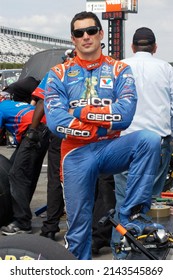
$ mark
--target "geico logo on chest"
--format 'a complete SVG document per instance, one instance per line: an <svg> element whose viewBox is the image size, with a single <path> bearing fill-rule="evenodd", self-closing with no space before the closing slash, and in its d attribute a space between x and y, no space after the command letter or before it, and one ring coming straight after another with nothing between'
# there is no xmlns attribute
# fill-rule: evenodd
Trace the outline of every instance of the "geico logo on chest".
<svg viewBox="0 0 173 280"><path fill-rule="evenodd" d="M89 99L86 99L74 100L70 102L70 106L71 108L80 107L88 105L99 106L107 106L111 104L112 104L112 100L110 99L104 98L102 99L93 97Z"/></svg>
<svg viewBox="0 0 173 280"><path fill-rule="evenodd" d="M121 115L113 114L115 115L109 114L98 114L88 113L87 115L87 119L89 120L104 121L109 121L107 122L112 121L120 121L121 119Z"/></svg>
<svg viewBox="0 0 173 280"><path fill-rule="evenodd" d="M58 132L68 135L76 136L80 137L78 136L84 137L88 137L90 136L90 132L88 131L83 131L75 129L67 128L60 126L57 127L57 132Z"/></svg>

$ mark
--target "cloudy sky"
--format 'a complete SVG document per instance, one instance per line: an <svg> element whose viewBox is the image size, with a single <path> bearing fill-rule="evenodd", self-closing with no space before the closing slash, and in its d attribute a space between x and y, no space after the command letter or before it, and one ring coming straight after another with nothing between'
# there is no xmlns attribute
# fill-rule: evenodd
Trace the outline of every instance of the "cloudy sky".
<svg viewBox="0 0 173 280"><path fill-rule="evenodd" d="M86 0L42 0L0 0L0 26L15 28L58 37L68 39L70 39L70 22L74 14L87 9L86 8ZM125 57L132 55L130 44L131 46L131 39L136 29L143 26L149 27L154 31L157 40L158 48L156 56L169 62L173 62L173 0L138 0L138 14L128 14L128 19L125 23ZM107 25L108 21L104 20L102 23L105 33L104 43L107 45ZM96 14L100 17L101 17L101 14Z"/></svg>

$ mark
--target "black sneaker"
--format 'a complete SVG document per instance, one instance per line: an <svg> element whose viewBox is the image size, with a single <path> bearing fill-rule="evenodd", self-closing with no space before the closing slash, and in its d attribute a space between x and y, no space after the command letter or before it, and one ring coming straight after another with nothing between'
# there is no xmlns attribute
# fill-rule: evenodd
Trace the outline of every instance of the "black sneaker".
<svg viewBox="0 0 173 280"><path fill-rule="evenodd" d="M7 235L8 236L18 234L25 233L29 234L33 232L32 231L31 229L22 229L15 225L17 224L14 223L10 223L9 225L1 227L1 231L3 235Z"/></svg>
<svg viewBox="0 0 173 280"><path fill-rule="evenodd" d="M102 241L104 242L99 242L99 243L94 241L93 239L92 242L92 254L97 255L99 254L99 250L103 248L104 247L110 247L110 246L109 242L106 242Z"/></svg>

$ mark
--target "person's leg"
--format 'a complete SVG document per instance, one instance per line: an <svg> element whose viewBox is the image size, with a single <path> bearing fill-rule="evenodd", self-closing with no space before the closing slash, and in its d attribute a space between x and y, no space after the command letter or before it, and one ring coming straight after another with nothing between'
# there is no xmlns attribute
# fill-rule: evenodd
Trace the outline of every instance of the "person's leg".
<svg viewBox="0 0 173 280"><path fill-rule="evenodd" d="M49 137L50 133L47 127L44 126L46 125L40 124L37 129L39 134L39 145L36 149L35 158L31 167L31 171L33 175L32 178L31 189L30 194L30 201L31 201L36 188L37 184L41 171L44 159L48 149L49 145Z"/></svg>
<svg viewBox="0 0 173 280"><path fill-rule="evenodd" d="M119 138L113 141L106 145L105 149L102 149L102 162L100 166L101 172L106 173L111 172L115 174L121 173L123 171L128 170L127 184L124 202L120 208L120 221L125 227L134 226L136 224L136 229L140 234L146 227L146 223L141 221L138 223L137 218L133 222L129 221L130 217L137 213L142 212L140 213L145 214L149 210L151 205L152 191L153 186L156 175L160 162L161 148L161 141L160 136L153 132L145 130L142 131L138 131ZM161 225L153 225L153 223L150 223L151 226L158 228Z"/></svg>
<svg viewBox="0 0 173 280"><path fill-rule="evenodd" d="M162 139L161 150L161 159L158 171L153 188L153 196L156 197L156 196L159 197L164 188L164 186L166 179L168 173L171 156L171 148L170 143L171 137L167 137L167 138Z"/></svg>
<svg viewBox="0 0 173 280"><path fill-rule="evenodd" d="M127 182L127 178L128 172L126 171L119 174L114 175L115 187L115 195L116 199L115 212L114 218L119 224L119 210L121 206L123 203L125 196ZM118 254L118 248L120 241L122 237L119 232L114 229L116 228L112 228L112 233L110 245L112 250L113 258L116 259L123 259L125 258L127 254L122 252Z"/></svg>
<svg viewBox="0 0 173 280"><path fill-rule="evenodd" d="M11 194L12 196L13 216L17 226L22 229L26 229L26 230L31 228L31 221L32 215L30 207L31 187L33 175L32 172L33 171L32 167L34 164L36 149L30 148L28 143L26 139L24 139L21 143L17 153L15 157L15 160L10 171L9 176Z"/></svg>
<svg viewBox="0 0 173 280"><path fill-rule="evenodd" d="M92 237L92 213L94 204L95 186L98 175L98 169L97 162L92 153L89 145L76 149L68 153L63 161L64 187L65 204L66 208L68 230L65 238L66 242L66 248L79 259L84 260L91 259L92 255L91 249Z"/></svg>
<svg viewBox="0 0 173 280"><path fill-rule="evenodd" d="M115 205L115 196L114 191L115 185L113 175L101 174L100 174L99 178L98 178L96 187L97 191L96 192L94 208L93 213L92 235L92 252L96 254L98 254L100 248L101 248L105 246L110 246L110 242L111 238L112 228L111 224L107 223L104 227L100 225L99 226L99 221L110 209L114 209Z"/></svg>
<svg viewBox="0 0 173 280"><path fill-rule="evenodd" d="M48 174L47 195L47 218L43 223L43 225L41 229L41 235L54 239L55 235L55 233L59 231L59 225L60 217L63 215L64 211L64 204L63 193L61 184L60 179L60 151L61 139L52 134L51 134L50 138L50 142L48 150Z"/></svg>
<svg viewBox="0 0 173 280"><path fill-rule="evenodd" d="M64 186L65 198L69 229L67 233L67 246L72 253L79 259L91 259L91 245L92 235L91 231L92 223L92 213L94 201L94 192L93 187L95 184L99 173L117 174L129 169L129 174L127 182L126 194L124 202L120 209L121 219L124 214L123 221L125 227L127 224L126 218L131 218L133 208L140 205L142 213L146 213L149 209L151 204L152 189L160 159L160 137L155 133L146 130L132 133L126 136L110 140L103 140L74 150L67 154L63 162ZM147 225L141 221L140 226L140 232Z"/></svg>
<svg viewBox="0 0 173 280"><path fill-rule="evenodd" d="M17 152L14 159L14 162L10 170L9 175L10 188L12 199L13 217L15 224L14 233L12 228L10 227L8 233L8 226L1 229L3 234L9 235L12 234L19 233L23 230L24 231L31 231L31 225L32 213L30 208L30 204L33 194L35 190L38 179L42 165L43 160L47 150L49 143L49 137L47 133L44 137L40 138L40 142L39 145L35 144L31 142L25 137L18 148ZM21 230L17 230L18 227Z"/></svg>
<svg viewBox="0 0 173 280"><path fill-rule="evenodd" d="M170 143L170 139L169 137L163 140L162 139L161 150L161 159L157 175L154 181L153 192L151 193L155 196L159 196L164 186L165 180L166 180L166 176L168 171L171 154ZM125 197L125 193L127 182L127 178L128 172L122 172L124 173L114 175L115 183L115 194L117 202L115 209L115 215L114 217L116 221L120 221L118 215L120 207L122 204ZM117 244L119 244L121 236L117 231L113 228L112 232L111 245L113 255L115 259L120 258L122 258L121 259L126 257L126 254L123 253L119 254L115 252L115 248Z"/></svg>
<svg viewBox="0 0 173 280"><path fill-rule="evenodd" d="M127 138L132 141L135 141L132 152L131 156L131 160L128 171L127 183L125 200L124 200L123 204L120 208L120 213L124 215L130 215L133 207L140 205L142 206L142 212L145 213L150 209L151 203L152 191L155 178L157 173L161 158L160 156L161 152L160 145L160 138L157 134L147 131L140 131L139 133L135 133L138 139L132 139L134 138L127 134Z"/></svg>

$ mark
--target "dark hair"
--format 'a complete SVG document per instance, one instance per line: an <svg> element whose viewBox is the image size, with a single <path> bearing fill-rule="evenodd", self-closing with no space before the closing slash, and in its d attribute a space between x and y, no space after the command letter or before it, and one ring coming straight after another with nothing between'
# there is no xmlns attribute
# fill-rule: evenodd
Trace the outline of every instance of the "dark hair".
<svg viewBox="0 0 173 280"><path fill-rule="evenodd" d="M155 47L155 43L150 45L144 46L139 46L133 45L133 48L135 52L147 52L152 53L153 52Z"/></svg>
<svg viewBox="0 0 173 280"><path fill-rule="evenodd" d="M100 28L100 30L102 30L102 26L100 21L98 17L94 13L90 12L82 11L84 12L81 12L75 15L72 20L71 23L71 34L73 33L74 29L74 25L75 21L80 20L91 18L92 19L95 21L96 26Z"/></svg>

